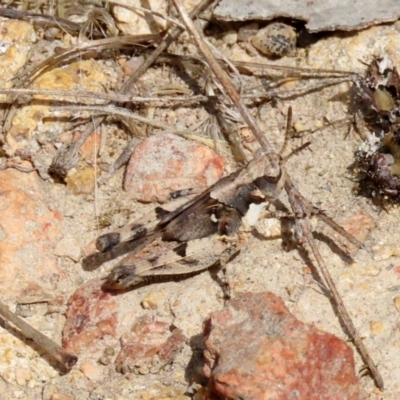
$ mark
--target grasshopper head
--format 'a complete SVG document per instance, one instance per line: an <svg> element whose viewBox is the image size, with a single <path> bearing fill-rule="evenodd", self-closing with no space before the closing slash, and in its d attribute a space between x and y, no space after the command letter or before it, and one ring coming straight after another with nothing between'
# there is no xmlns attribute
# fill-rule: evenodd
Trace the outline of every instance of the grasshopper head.
<svg viewBox="0 0 400 400"><path fill-rule="evenodd" d="M247 171L249 176L254 183L264 195L268 201L273 201L278 198L283 188L285 181L285 171L283 168L283 159L279 154L270 152L266 153L260 153L252 160L251 160L247 166Z"/></svg>
<svg viewBox="0 0 400 400"><path fill-rule="evenodd" d="M106 289L113 290L124 290L139 284L139 283L143 282L143 278L136 275L134 269L134 267L121 265L114 268L108 276L106 281L104 285Z"/></svg>

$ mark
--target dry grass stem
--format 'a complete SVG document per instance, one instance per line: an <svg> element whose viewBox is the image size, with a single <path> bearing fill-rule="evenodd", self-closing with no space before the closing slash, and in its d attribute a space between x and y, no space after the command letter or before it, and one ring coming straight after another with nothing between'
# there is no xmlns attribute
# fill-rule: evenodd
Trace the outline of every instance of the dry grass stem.
<svg viewBox="0 0 400 400"><path fill-rule="evenodd" d="M7 306L4 303L0 302L0 315L5 318L18 328L26 337L31 339L48 353L56 360L60 363L63 368L68 371L75 365L78 360L77 357L64 349L49 338L17 316L15 313L11 312Z"/></svg>

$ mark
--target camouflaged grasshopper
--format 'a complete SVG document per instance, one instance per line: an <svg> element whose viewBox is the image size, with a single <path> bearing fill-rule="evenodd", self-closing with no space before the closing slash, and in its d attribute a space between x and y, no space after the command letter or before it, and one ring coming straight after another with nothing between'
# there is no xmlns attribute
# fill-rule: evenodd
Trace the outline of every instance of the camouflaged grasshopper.
<svg viewBox="0 0 400 400"><path fill-rule="evenodd" d="M113 232L102 235L96 240L96 247L100 252L85 258L84 264L87 269L127 252L135 251L127 256L115 267L107 278L106 287L113 289L125 289L155 277L191 274L204 270L220 261L222 267L239 249L239 237L241 229L254 226L264 208L278 198L284 186L286 176L284 166L287 159L276 153L271 153L260 150L246 166L221 179L205 191L182 204L182 199L163 207L156 207L153 213L144 218Z"/></svg>

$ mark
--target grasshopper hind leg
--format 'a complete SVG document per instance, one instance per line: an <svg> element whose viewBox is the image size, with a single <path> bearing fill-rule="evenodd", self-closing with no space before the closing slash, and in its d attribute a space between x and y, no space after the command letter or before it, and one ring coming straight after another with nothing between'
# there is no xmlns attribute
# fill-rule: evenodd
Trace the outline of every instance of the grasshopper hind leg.
<svg viewBox="0 0 400 400"><path fill-rule="evenodd" d="M150 249L146 248L141 251L133 253L124 258L111 272L107 278L104 287L110 290L126 290L145 282L149 282L163 280L170 280L175 278L186 277L202 272L219 263L225 268L226 264L238 250L231 238L217 235L213 236L194 240L182 243L176 242L165 242L161 239L151 244Z"/></svg>

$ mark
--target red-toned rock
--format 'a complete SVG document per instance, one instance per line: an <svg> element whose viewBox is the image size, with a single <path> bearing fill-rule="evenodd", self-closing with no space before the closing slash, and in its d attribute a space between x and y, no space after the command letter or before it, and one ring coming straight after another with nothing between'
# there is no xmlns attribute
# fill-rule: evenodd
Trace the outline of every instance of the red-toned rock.
<svg viewBox="0 0 400 400"><path fill-rule="evenodd" d="M176 355L183 347L187 341L186 337L183 333L181 329L175 329L172 333L168 338L161 348L158 354L160 360L164 362L164 363L168 363L173 361Z"/></svg>
<svg viewBox="0 0 400 400"><path fill-rule="evenodd" d="M153 135L136 147L129 162L124 183L124 188L132 193L135 199L146 202L164 202L169 200L170 193L178 190L210 186L220 178L224 170L225 160L210 149L195 142L189 141L172 134Z"/></svg>
<svg viewBox="0 0 400 400"><path fill-rule="evenodd" d="M121 338L121 350L115 361L117 371L124 373L131 372L138 372L142 373L156 372L164 365L172 362L176 354L182 349L187 340L180 329L175 329L171 334L169 330L170 324L156 320L152 317L146 315L138 320L129 333L125 333ZM154 359L157 354L158 358Z"/></svg>
<svg viewBox="0 0 400 400"><path fill-rule="evenodd" d="M346 231L354 236L363 243L370 233L375 227L375 223L372 216L362 211L361 211L351 217L350 219L343 227Z"/></svg>
<svg viewBox="0 0 400 400"><path fill-rule="evenodd" d="M81 147L79 151L82 158L92 163L95 162L98 155L101 143L101 137L99 133L93 132ZM76 142L82 134L80 131L76 131L73 138L73 142Z"/></svg>
<svg viewBox="0 0 400 400"><path fill-rule="evenodd" d="M64 347L76 354L80 354L84 350L90 350L91 352L100 351L105 345L102 341L103 337L110 336L115 337L116 333L117 317L117 301L116 297L107 292L102 291L101 286L104 281L99 279L94 279L84 284L71 296L66 313L66 323L63 330L63 335L62 342Z"/></svg>
<svg viewBox="0 0 400 400"><path fill-rule="evenodd" d="M18 300L22 302L29 299L46 301L50 300L59 281L65 279L65 275L57 262L57 258L52 255L56 244L62 236L59 226L62 216L58 211L50 211L46 203L46 196L39 184L37 172L28 173L20 172L14 169L0 170L0 215L0 288L2 295L2 299Z"/></svg>
<svg viewBox="0 0 400 400"><path fill-rule="evenodd" d="M210 379L208 387L208 400L241 398L249 400L267 399L282 400L287 399L328 400L356 400L364 398L357 376L355 375L353 353L345 342L331 334L321 331L310 325L303 324L290 313L281 299L270 292L255 294L246 293L231 301L229 308L213 313L203 326L206 338L204 355L206 359L205 373Z"/></svg>

